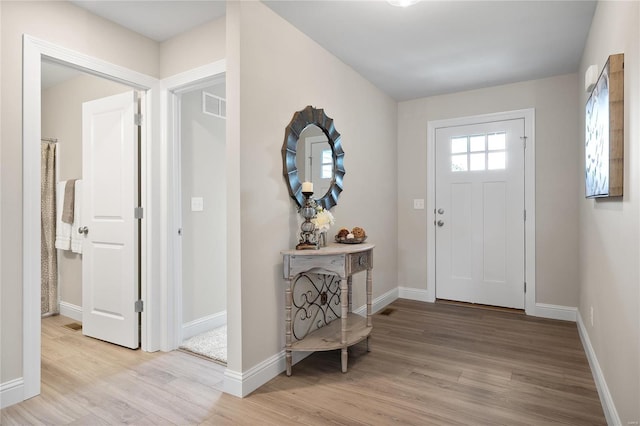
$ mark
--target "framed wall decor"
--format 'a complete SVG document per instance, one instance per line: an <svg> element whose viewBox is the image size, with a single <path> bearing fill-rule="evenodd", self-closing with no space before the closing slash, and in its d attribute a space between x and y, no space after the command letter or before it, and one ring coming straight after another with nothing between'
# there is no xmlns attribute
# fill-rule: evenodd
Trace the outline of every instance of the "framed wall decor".
<svg viewBox="0 0 640 426"><path fill-rule="evenodd" d="M585 194L587 198L618 197L623 196L624 148L624 54L616 54L609 57L586 104L585 129Z"/></svg>

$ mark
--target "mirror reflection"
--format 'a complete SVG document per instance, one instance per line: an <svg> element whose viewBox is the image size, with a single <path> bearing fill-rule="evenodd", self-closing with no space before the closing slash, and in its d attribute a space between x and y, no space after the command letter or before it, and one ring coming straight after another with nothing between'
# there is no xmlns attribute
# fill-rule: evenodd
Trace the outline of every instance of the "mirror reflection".
<svg viewBox="0 0 640 426"><path fill-rule="evenodd" d="M282 148L283 174L289 194L299 208L304 204L304 196L302 192L302 183L308 181L313 183L316 203L326 209L330 209L337 204L338 198L343 189L344 165L344 153L341 143L341 136L336 129L331 118L326 115L323 109L308 106L302 110L295 112L291 121L285 129L285 135Z"/></svg>
<svg viewBox="0 0 640 426"><path fill-rule="evenodd" d="M321 198L329 191L334 175L334 170L333 153L327 137L319 127L312 123L303 130L298 140L298 146L296 160L300 181L308 181L313 183L315 198Z"/></svg>

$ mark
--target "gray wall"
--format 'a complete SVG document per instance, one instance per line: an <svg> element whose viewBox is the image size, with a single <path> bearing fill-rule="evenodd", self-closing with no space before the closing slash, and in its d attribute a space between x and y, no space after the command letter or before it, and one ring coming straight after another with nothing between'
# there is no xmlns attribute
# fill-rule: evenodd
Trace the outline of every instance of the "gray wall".
<svg viewBox="0 0 640 426"><path fill-rule="evenodd" d="M397 287L396 240L396 209L397 169L395 140L397 103L260 2L229 2L227 6L227 90L229 102L227 145L229 196L229 284L228 288L229 368L233 371L244 371L279 353L284 348L284 288L281 250L292 248L297 242L300 216L288 193L282 174L281 151L285 129L294 113L310 105L321 108L332 118L341 135L345 153L344 190L332 212L336 220L334 228L360 226L368 230L369 240L376 245L374 256L374 299ZM364 304L364 275L358 273L354 278L354 307ZM242 306L241 312L231 312L232 306ZM237 331L240 327L242 331L241 342Z"/></svg>
<svg viewBox="0 0 640 426"><path fill-rule="evenodd" d="M578 304L578 266L577 262L578 242L577 208L578 180L578 133L577 124L579 107L576 101L578 80L577 75L570 74L551 78L402 102L398 105L398 236L398 285L411 288L426 289L427 229L426 210L413 210L413 198L426 198L427 178L427 157L426 146L428 121L530 108L535 108L536 190L536 302L574 307Z"/></svg>
<svg viewBox="0 0 640 426"><path fill-rule="evenodd" d="M640 2L599 2L597 7L581 62L578 100L580 116L579 132L580 160L584 155L584 108L588 95L584 90L583 76L589 65L594 64L601 70L610 54L625 53L624 132L624 195L622 199L606 200L584 199L584 162L581 161L579 175L579 266L580 274L579 311L623 426L640 420L640 201L640 73L639 52ZM590 320L591 307L594 313L593 327Z"/></svg>
<svg viewBox="0 0 640 426"><path fill-rule="evenodd" d="M226 182L225 149L225 120L202 113L202 89L181 95L181 143L182 219L183 232L182 241L183 254L182 259L183 275L183 324L226 310ZM191 197L202 197L204 202L204 211L191 211ZM204 90L210 93L224 97L224 83Z"/></svg>

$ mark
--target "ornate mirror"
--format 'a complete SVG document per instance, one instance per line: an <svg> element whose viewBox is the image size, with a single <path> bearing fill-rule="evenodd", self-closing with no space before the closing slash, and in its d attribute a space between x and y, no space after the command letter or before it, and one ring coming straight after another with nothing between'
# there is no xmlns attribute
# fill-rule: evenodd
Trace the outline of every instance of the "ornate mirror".
<svg viewBox="0 0 640 426"><path fill-rule="evenodd" d="M338 197L343 188L343 177L345 173L343 162L344 154L341 144L341 138L333 124L333 120L326 115L323 110L309 106L295 113L286 129L282 151L283 161L283 173L288 186L289 194L299 207L303 205L302 182L307 181L313 182L316 202L326 209L330 209L337 204Z"/></svg>

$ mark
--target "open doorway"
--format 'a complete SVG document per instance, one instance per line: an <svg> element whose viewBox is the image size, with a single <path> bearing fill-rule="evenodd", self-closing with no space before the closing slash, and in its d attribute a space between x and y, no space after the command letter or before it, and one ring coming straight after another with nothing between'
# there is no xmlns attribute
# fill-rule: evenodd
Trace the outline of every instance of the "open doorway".
<svg viewBox="0 0 640 426"><path fill-rule="evenodd" d="M42 133L42 61L49 61L96 76L101 76L113 81L117 81L127 86L131 92L131 111L141 112L149 119L138 128L140 146L136 148L139 164L137 182L141 183L138 200L143 207L151 204L152 181L148 173L151 156L150 146L147 142L151 127L151 111L144 97L137 100L133 88L146 93L157 83L155 79L29 36L24 35L23 72L23 248L24 252L23 273L23 308L24 316L23 339L23 361L24 381L22 400L40 394L41 382L41 337L42 295L41 266L42 255L41 236L41 138L57 139L60 145L63 138ZM140 247L138 280L140 284L137 291L142 299L148 298L150 289L146 285L150 264L149 259L156 253L149 241L155 237L147 231L150 223L143 221L139 228L138 243ZM139 322L140 335L137 339L145 351L152 351L157 343L149 333L154 328L147 313L142 312ZM139 101L139 107L132 106Z"/></svg>
<svg viewBox="0 0 640 426"><path fill-rule="evenodd" d="M54 251L51 256L57 262L49 262L57 274L42 270L43 280L50 284L42 286L42 297L57 295L57 300L48 300L47 306L43 303L43 315L50 313L60 313L78 322L82 323L83 291L82 271L83 263L82 247L85 237L77 229L87 225L82 219L82 204L89 195L82 192L83 176L83 154L87 154L83 148L83 105L89 102L129 92L131 87L59 64L42 60L41 102L42 106L41 121L42 144L52 144L55 151L54 186L53 190L55 205L50 214L56 213L53 219L43 217L43 234L52 231L44 225L45 220L53 225L54 235ZM49 257L47 251L43 247L42 256ZM65 210L71 215L67 218L62 216ZM43 195L42 204L48 202ZM45 280L45 276L49 272L49 279ZM115 170L119 165L112 165ZM105 164L106 168L110 168L109 164Z"/></svg>
<svg viewBox="0 0 640 426"><path fill-rule="evenodd" d="M177 282L181 288L181 314L179 318L178 340L180 349L226 364L227 359L226 306L226 169L224 158L226 149L226 108L224 76L218 76L174 92L178 114L174 118L178 158L176 176L180 195L175 198L178 225Z"/></svg>

